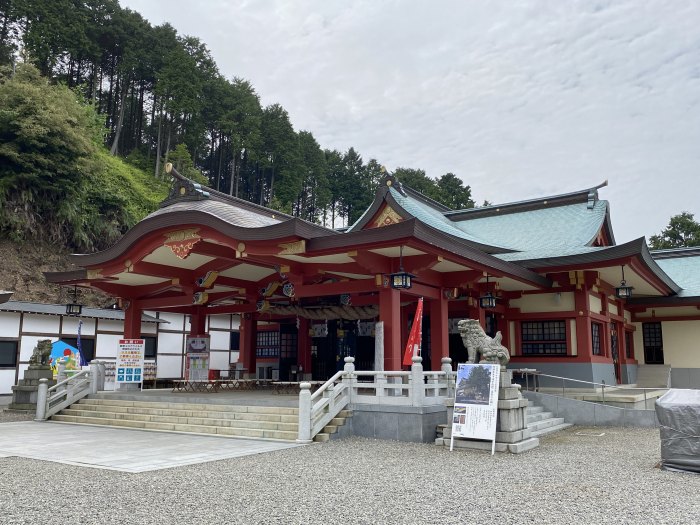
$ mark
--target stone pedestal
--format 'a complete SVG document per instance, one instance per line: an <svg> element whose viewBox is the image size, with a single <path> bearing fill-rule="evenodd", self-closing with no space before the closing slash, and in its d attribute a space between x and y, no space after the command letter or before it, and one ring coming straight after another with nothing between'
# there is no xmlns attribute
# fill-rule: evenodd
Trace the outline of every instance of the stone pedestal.
<svg viewBox="0 0 700 525"><path fill-rule="evenodd" d="M502 452L521 453L539 446L539 438L531 438L531 431L526 428L526 409L529 400L523 398L520 392L520 385L512 383L512 371L506 370L502 368L500 378L495 451ZM443 426L443 436L436 439L436 444L449 448L452 428L453 410L454 400L449 400L447 410L447 424ZM454 448L464 448L482 450L491 450L491 442L459 438L454 440Z"/></svg>
<svg viewBox="0 0 700 525"><path fill-rule="evenodd" d="M40 379L47 379L49 388L57 383L53 378L53 372L49 365L30 365L28 369L24 372L24 378L19 380L18 384L12 387L13 396L12 401L8 406L8 410L36 411L37 397L38 387Z"/></svg>

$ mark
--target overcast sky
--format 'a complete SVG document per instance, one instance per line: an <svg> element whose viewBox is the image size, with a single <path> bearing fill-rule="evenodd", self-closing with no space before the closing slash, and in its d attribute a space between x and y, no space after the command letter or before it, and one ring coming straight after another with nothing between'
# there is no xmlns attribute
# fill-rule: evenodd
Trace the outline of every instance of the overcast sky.
<svg viewBox="0 0 700 525"><path fill-rule="evenodd" d="M660 232L673 214L688 210L700 218L700 2L693 0L546 1L542 0L463 1L207 0L121 0L122 6L136 10L154 24L170 22L180 33L197 36L208 45L223 75L250 79L265 105L279 102L289 113L296 130L310 130L323 148L357 149L366 161L374 157L391 170L399 166L424 169L431 178L452 171L472 187L475 200L499 203L575 191L609 180L609 186L600 191L601 198L611 201L612 220L617 243Z"/></svg>

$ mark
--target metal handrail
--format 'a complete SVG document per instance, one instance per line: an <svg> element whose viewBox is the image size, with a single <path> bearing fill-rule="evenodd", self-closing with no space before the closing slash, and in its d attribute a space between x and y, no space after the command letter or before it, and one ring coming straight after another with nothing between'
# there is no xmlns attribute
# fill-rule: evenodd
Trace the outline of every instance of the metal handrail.
<svg viewBox="0 0 700 525"><path fill-rule="evenodd" d="M526 379L526 390L529 391L529 383L528 379L529 375L541 377L545 377L562 380L562 396L566 397L565 389L566 381L581 383L602 387L602 403L605 404L605 388L623 390L641 390L644 396L644 406L647 407L647 391L669 390L669 387L632 387L624 385L609 385L604 382L600 383L589 381L581 380L548 374L543 373L530 369L522 369L524 370L513 369L514 372L518 372L524 374Z"/></svg>

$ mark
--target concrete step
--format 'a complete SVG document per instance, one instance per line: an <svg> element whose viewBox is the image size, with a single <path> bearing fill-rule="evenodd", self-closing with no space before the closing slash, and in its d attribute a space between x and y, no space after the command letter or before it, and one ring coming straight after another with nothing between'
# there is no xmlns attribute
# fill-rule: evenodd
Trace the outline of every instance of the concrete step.
<svg viewBox="0 0 700 525"><path fill-rule="evenodd" d="M526 408L526 413L527 415L531 415L539 413L544 411L544 408L540 406L530 405L529 404Z"/></svg>
<svg viewBox="0 0 700 525"><path fill-rule="evenodd" d="M271 430L244 428L222 427L207 425L200 425L131 420L65 415L60 413L50 418L54 421L85 424L132 428L147 430L167 431L214 435L263 439L271 439L293 441L297 439L297 432L276 430Z"/></svg>
<svg viewBox="0 0 700 525"><path fill-rule="evenodd" d="M560 431L573 426L573 423L562 423L557 425L544 428L540 430L535 430L531 431L531 437L538 437Z"/></svg>
<svg viewBox="0 0 700 525"><path fill-rule="evenodd" d="M546 419L550 418L554 415L550 412L545 412L541 411L534 414L526 414L526 424L528 424Z"/></svg>
<svg viewBox="0 0 700 525"><path fill-rule="evenodd" d="M228 412L250 412L264 414L298 415L298 408L284 407L252 406L227 405L219 404L187 403L147 401L139 401L105 398L93 398L90 397L79 400L80 404L102 405L141 408L149 408L177 410L190 410L205 411Z"/></svg>
<svg viewBox="0 0 700 525"><path fill-rule="evenodd" d="M538 431L547 428L563 424L564 422L564 418L550 418L531 423L526 427L532 431Z"/></svg>
<svg viewBox="0 0 700 525"><path fill-rule="evenodd" d="M298 422L292 423L284 423L276 421L272 421L241 419L207 417L203 416L199 417L188 417L184 416L180 417L169 415L137 414L113 412L105 410L86 410L70 408L62 410L61 415L67 415L83 417L89 417L137 421L150 421L163 423L184 424L240 428L256 428L266 430L283 430L296 432L298 429Z"/></svg>
<svg viewBox="0 0 700 525"><path fill-rule="evenodd" d="M89 398L83 399L53 416L52 420L67 423L97 425L131 428L146 430L180 432L233 437L295 441L298 436L298 408L285 407L249 406L157 401L142 401L109 397ZM318 434L313 438L315 442L324 442L330 440L352 415L352 410L343 410Z"/></svg>
<svg viewBox="0 0 700 525"><path fill-rule="evenodd" d="M103 411L114 413L134 414L168 416L177 417L198 417L222 419L231 419L269 421L274 421L288 423L298 422L298 415L294 414L278 414L266 412L266 413L246 411L241 409L254 409L257 407L231 407L238 410L225 411L221 410L198 410L174 408L142 407L100 404L93 404L88 401L82 400L77 404L72 407L82 410Z"/></svg>

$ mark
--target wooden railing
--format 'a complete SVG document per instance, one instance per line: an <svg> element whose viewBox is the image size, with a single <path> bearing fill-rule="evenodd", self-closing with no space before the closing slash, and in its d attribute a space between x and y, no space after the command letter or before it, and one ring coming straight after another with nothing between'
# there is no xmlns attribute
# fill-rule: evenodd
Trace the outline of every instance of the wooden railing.
<svg viewBox="0 0 700 525"><path fill-rule="evenodd" d="M442 371L423 371L422 358L414 356L411 371L355 371L354 358L346 356L344 369L338 372L312 395L310 391L311 383L301 383L299 397L299 432L297 442L307 443L344 409L351 404L422 406L440 405L454 397L454 375L449 358L442 358Z"/></svg>

